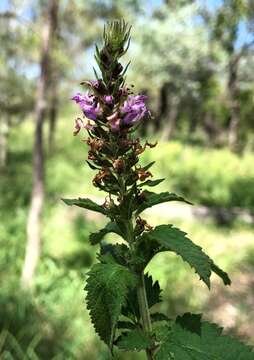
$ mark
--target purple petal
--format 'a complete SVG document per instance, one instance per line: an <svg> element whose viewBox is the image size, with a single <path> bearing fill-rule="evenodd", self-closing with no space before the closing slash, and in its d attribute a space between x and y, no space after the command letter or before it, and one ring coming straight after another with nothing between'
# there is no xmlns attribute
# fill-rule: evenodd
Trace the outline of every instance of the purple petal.
<svg viewBox="0 0 254 360"><path fill-rule="evenodd" d="M147 96L143 95L139 95L133 96L134 95L129 95L127 99L124 103L120 110L123 115L123 123L126 125L132 125L138 121L140 121L148 112L145 102L147 100Z"/></svg>

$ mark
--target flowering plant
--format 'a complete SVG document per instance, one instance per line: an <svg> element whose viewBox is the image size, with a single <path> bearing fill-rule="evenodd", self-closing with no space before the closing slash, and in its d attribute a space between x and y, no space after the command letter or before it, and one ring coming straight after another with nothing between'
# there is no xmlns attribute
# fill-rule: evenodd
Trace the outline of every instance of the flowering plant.
<svg viewBox="0 0 254 360"><path fill-rule="evenodd" d="M72 99L80 106L83 116L75 121L74 136L84 129L88 135L86 141L89 147L87 165L97 172L93 180L94 186L107 193L104 203L100 205L87 198L63 199L67 205L74 205L103 214L110 220L103 229L90 235L91 245L100 244L98 261L89 271L85 289L87 306L96 331L100 337L108 346L112 354L115 347L128 351L145 351L148 359L164 360L168 359L183 360L217 359L222 360L250 360L254 358L250 348L231 338L221 334L221 329L215 325L201 321L201 315L185 314L172 321L164 314L153 311L153 306L162 300L160 287L145 270L149 262L157 253L169 251L177 254L193 268L203 282L210 288L210 277L213 271L221 278L225 285L231 284L228 275L222 270L204 253L202 249L187 238L185 233L172 225L151 226L141 215L144 210L160 203L174 201L189 202L180 196L170 192L156 193L145 189L159 184L163 179L151 180L152 174L150 170L154 162L142 167L139 163L139 157L146 149L156 146L146 141L143 145L139 138L135 136L135 132L141 121L149 121L151 115L146 105L147 97L143 95L134 95L130 87L126 85L125 74L129 64L124 69L119 60L126 52L130 43L130 27L123 21L115 21L106 25L103 35L103 45L101 49L96 46L95 58L101 73L101 77L95 72L96 80L83 82L89 89L87 94L77 93ZM117 233L122 239L121 243L112 244L102 240L109 233Z"/></svg>

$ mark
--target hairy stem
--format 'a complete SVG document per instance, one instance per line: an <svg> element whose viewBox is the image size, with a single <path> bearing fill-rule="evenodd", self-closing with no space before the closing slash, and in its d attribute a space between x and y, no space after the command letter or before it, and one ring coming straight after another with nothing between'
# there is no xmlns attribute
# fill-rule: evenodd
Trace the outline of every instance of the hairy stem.
<svg viewBox="0 0 254 360"><path fill-rule="evenodd" d="M146 292L144 279L144 275L143 270L142 272L138 274L139 278L139 282L137 288L137 294L140 313L143 329L144 331L150 334L152 330L152 326L151 321L148 305ZM152 360L154 359L153 355L152 350L148 349L146 350L147 358L148 360Z"/></svg>

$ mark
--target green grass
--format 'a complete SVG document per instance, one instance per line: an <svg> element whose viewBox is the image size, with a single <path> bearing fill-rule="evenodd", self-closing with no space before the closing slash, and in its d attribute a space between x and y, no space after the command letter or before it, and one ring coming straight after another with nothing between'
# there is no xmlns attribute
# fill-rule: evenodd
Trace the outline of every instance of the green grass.
<svg viewBox="0 0 254 360"><path fill-rule="evenodd" d="M156 174L156 178L162 177L167 179L160 185L160 190L171 189L183 195L198 204L216 207L224 207L226 208L237 207L254 212L254 169L253 165L254 158L254 154L247 152L241 156L232 153L227 149L207 149L197 146L193 147L189 145L185 146L177 142L173 142L168 144L160 144L153 150L147 151L143 157L144 163L150 161L152 158L157 160L157 164L153 167L153 173Z"/></svg>
<svg viewBox="0 0 254 360"><path fill-rule="evenodd" d="M43 245L42 256L36 275L34 293L24 294L19 287L19 279L23 261L26 237L25 227L31 188L32 121L28 121L12 129L10 140L10 152L6 175L0 179L0 217L0 274L2 281L0 300L0 359L77 359L106 360L108 355L105 347L94 333L84 302L84 283L89 266L95 261L95 248L91 248L88 242L89 232L97 230L105 221L101 216L75 208L65 206L61 201L61 197L94 196L102 198L104 194L91 187L92 172L85 164L87 148L79 138L72 137L73 116L61 118L58 127L55 155L47 158L46 177L47 194L43 217ZM173 190L197 203L215 206L239 206L245 209L253 209L253 188L254 171L252 166L254 155L247 152L241 159L225 150L207 150L175 143L163 144L152 150L148 150L143 157L144 163L156 159L158 163L153 167L154 178L167 177L166 181L159 186L158 190ZM182 229L188 232L190 238L203 247L208 254L222 267L231 273L234 279L239 275L243 264L253 270L253 227L239 224L232 224L227 227L217 227L213 221L193 220L180 220L176 218L173 222ZM187 264L183 264L179 257L167 253L156 255L147 270L162 283L164 301L160 308L172 317L178 312L193 311L200 312L205 308L214 291L222 288L218 278L213 277L211 293L205 288ZM145 216L153 226L161 222L159 211L152 214L148 212ZM143 355L121 354L119 360L144 359ZM244 299L234 304L242 315ZM247 333L243 336L249 341L253 341L251 333ZM172 221L172 217L163 215L163 221Z"/></svg>

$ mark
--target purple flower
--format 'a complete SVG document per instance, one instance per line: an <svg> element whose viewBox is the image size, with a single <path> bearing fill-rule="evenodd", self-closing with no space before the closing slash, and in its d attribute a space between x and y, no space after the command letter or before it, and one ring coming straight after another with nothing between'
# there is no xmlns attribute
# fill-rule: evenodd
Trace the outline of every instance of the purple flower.
<svg viewBox="0 0 254 360"><path fill-rule="evenodd" d="M113 102L113 96L111 95L105 95L104 98L105 103L109 105L111 105Z"/></svg>
<svg viewBox="0 0 254 360"><path fill-rule="evenodd" d="M147 96L143 95L139 95L133 96L135 95L129 95L127 99L124 103L120 110L123 115L123 124L128 125L132 125L139 121L144 117L149 114L149 112L146 106L145 101L147 100Z"/></svg>
<svg viewBox="0 0 254 360"><path fill-rule="evenodd" d="M80 94L82 93L77 93L76 95L72 97L72 101L73 100L77 103L78 103L83 112L86 117L92 120L96 120L97 116L101 114L101 112L102 112L99 104L95 96L86 94L84 95Z"/></svg>

